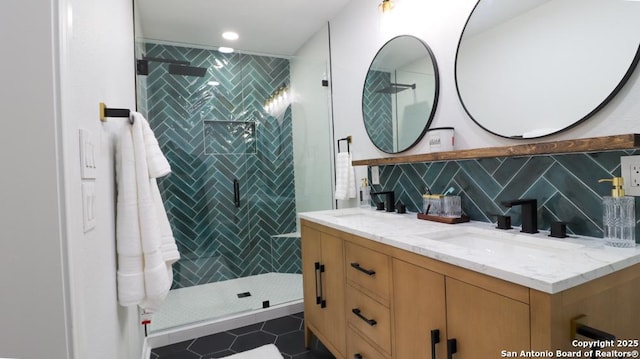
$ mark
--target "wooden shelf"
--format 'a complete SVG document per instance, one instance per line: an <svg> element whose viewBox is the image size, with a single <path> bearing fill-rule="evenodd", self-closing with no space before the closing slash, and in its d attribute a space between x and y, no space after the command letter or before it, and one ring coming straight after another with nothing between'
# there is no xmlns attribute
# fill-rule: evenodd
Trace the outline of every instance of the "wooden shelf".
<svg viewBox="0 0 640 359"><path fill-rule="evenodd" d="M454 160L475 159L495 157L511 157L550 154L556 154L578 152L594 152L616 150L631 149L640 147L640 134L625 134L619 135L549 142L544 142L511 146L493 147L421 154L358 160L352 161L352 165L357 166L365 165L369 166L374 165L384 165L409 163L443 161Z"/></svg>

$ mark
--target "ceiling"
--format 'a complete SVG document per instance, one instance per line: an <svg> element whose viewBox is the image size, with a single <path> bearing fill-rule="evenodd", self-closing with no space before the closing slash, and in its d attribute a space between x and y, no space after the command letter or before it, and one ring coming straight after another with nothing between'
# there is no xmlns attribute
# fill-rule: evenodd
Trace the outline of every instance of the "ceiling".
<svg viewBox="0 0 640 359"><path fill-rule="evenodd" d="M138 39L155 40L160 42L189 45L194 47L215 48L222 46L233 47L237 52L287 57L294 55L296 51L342 9L351 0L276 0L272 1L254 0L134 0L137 24L136 29ZM240 36L239 40L231 41L222 39L221 33L229 30L237 32Z"/></svg>

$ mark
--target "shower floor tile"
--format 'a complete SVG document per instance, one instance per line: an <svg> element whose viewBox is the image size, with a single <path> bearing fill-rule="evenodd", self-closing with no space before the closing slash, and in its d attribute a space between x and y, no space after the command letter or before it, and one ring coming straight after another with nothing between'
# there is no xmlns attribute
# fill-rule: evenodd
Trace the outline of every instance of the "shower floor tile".
<svg viewBox="0 0 640 359"><path fill-rule="evenodd" d="M304 322L303 312L292 315L274 319L268 321L223 332L205 336L158 348L153 349L151 353L151 359L186 359L190 358L201 359L219 358L268 344L275 344L285 359L336 359L316 338L312 341L310 350L304 347Z"/></svg>
<svg viewBox="0 0 640 359"><path fill-rule="evenodd" d="M278 273L266 273L248 277L171 290L159 311L154 314L149 328L151 333L181 326L263 308L263 302L268 300L270 306L302 299L302 274Z"/></svg>

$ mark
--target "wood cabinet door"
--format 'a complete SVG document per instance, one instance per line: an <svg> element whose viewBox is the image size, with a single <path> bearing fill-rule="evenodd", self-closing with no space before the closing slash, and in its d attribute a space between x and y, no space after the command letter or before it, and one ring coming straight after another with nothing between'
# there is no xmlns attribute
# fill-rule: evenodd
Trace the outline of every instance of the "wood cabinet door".
<svg viewBox="0 0 640 359"><path fill-rule="evenodd" d="M310 347L311 329L329 350L337 352L336 356L343 357L346 350L346 324L344 316L344 294L345 288L343 239L308 226L302 225L301 232L301 240L305 325L305 346Z"/></svg>
<svg viewBox="0 0 640 359"><path fill-rule="evenodd" d="M395 325L395 331L394 358L425 359L446 359L446 338L447 332L445 298L445 280L443 275L393 258L392 266L393 280L393 309ZM431 337L432 330L438 330L440 342L432 344ZM432 345L437 355L432 358Z"/></svg>
<svg viewBox="0 0 640 359"><path fill-rule="evenodd" d="M457 359L500 358L502 350L519 352L530 349L530 326L529 305L466 283L447 277L446 282L447 339L455 339L457 344L457 352L453 357Z"/></svg>
<svg viewBox="0 0 640 359"><path fill-rule="evenodd" d="M324 331L325 336L330 340L332 344L343 357L346 352L346 323L344 314L345 302L345 285L344 258L343 239L326 233L321 233L321 240L322 262L324 266L324 271L321 276L322 278L322 285L323 299L325 303L323 310L325 326Z"/></svg>
<svg viewBox="0 0 640 359"><path fill-rule="evenodd" d="M303 225L301 228L301 248L302 266L305 325L310 325L322 331L323 314L320 305L316 304L316 299L320 294L320 279L317 267L321 262L321 232L313 228ZM306 339L308 341L309 333Z"/></svg>

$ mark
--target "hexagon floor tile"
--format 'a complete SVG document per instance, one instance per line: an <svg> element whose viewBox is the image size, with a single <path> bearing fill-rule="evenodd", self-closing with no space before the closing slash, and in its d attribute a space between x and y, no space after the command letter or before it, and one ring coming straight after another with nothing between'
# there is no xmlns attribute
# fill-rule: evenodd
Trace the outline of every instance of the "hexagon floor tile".
<svg viewBox="0 0 640 359"><path fill-rule="evenodd" d="M298 313L293 315L282 317L259 323L174 344L163 347L153 349L150 359L210 359L219 358L258 347L267 344L275 344L285 359L335 359L323 345L315 338L310 351L304 347L304 338L303 313Z"/></svg>

